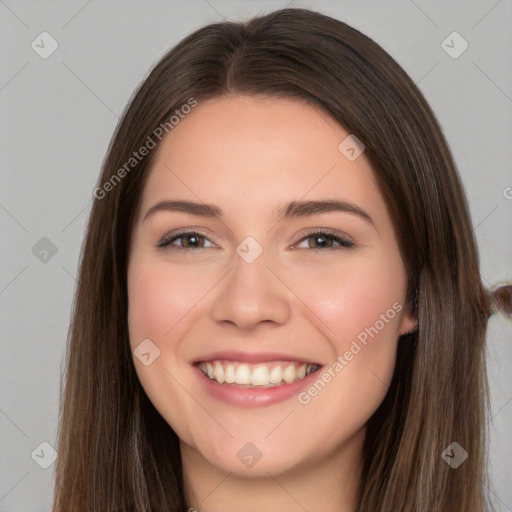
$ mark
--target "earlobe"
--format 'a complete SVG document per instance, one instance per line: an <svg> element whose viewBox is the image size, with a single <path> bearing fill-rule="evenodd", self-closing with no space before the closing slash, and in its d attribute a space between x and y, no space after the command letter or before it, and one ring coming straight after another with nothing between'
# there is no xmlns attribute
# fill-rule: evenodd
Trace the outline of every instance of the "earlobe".
<svg viewBox="0 0 512 512"><path fill-rule="evenodd" d="M408 287L408 290L404 305L404 311L401 319L400 326L398 331L400 336L417 332L418 329L417 306L418 289L417 284Z"/></svg>
<svg viewBox="0 0 512 512"><path fill-rule="evenodd" d="M402 318L400 327L399 332L400 335L410 334L416 332L418 326L417 317L415 313L408 307L404 313Z"/></svg>

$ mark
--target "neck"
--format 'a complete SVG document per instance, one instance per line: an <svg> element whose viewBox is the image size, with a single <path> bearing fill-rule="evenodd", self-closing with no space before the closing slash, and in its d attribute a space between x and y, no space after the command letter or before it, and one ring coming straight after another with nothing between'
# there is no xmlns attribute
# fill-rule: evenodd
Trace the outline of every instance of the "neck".
<svg viewBox="0 0 512 512"><path fill-rule="evenodd" d="M280 474L274 474L270 471L266 471L267 476L251 477L237 475L233 472L227 472L211 464L193 447L182 442L180 446L181 450L186 498L190 510L200 512L239 512L243 503L243 510L249 512L267 512L272 509L287 512L322 510L322 512L355 512L362 467L362 453L365 431L361 430L329 456L313 461L306 461Z"/></svg>

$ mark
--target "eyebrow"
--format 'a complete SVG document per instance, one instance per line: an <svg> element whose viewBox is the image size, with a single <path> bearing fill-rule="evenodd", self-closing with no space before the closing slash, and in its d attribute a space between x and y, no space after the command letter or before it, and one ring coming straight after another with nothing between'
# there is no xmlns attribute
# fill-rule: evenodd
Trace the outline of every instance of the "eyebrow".
<svg viewBox="0 0 512 512"><path fill-rule="evenodd" d="M277 211L279 220L325 213L340 212L356 215L368 222L375 227L375 223L369 214L354 203L339 200L325 199L326 200L303 201L292 201L285 205L278 208ZM166 200L160 202L149 208L143 218L142 223L149 216L159 211L176 211L204 217L222 217L223 213L222 209L216 205L182 200Z"/></svg>

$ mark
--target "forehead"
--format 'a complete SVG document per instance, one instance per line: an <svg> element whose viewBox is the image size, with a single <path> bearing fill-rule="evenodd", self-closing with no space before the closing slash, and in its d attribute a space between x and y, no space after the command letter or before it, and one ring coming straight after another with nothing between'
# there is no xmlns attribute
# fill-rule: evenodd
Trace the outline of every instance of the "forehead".
<svg viewBox="0 0 512 512"><path fill-rule="evenodd" d="M341 151L351 139L346 130L327 114L301 100L252 96L233 96L200 102L162 141L143 194L143 209L153 202L181 197L219 204L226 210L241 211L248 208L257 213L273 210L280 203L300 199L335 198L359 202L376 209L384 206L373 176L371 165L363 153L353 161Z"/></svg>

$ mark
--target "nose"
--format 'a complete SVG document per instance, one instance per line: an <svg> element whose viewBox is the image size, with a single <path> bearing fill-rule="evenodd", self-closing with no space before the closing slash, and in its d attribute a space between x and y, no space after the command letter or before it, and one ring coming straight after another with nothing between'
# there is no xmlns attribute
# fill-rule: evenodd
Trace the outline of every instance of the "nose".
<svg viewBox="0 0 512 512"><path fill-rule="evenodd" d="M290 318L290 301L292 294L278 277L276 270L268 268L264 250L262 255L250 264L236 254L233 268L219 284L212 302L212 317L216 322L233 324L241 329L248 330L264 322L272 322L276 324L284 324Z"/></svg>

